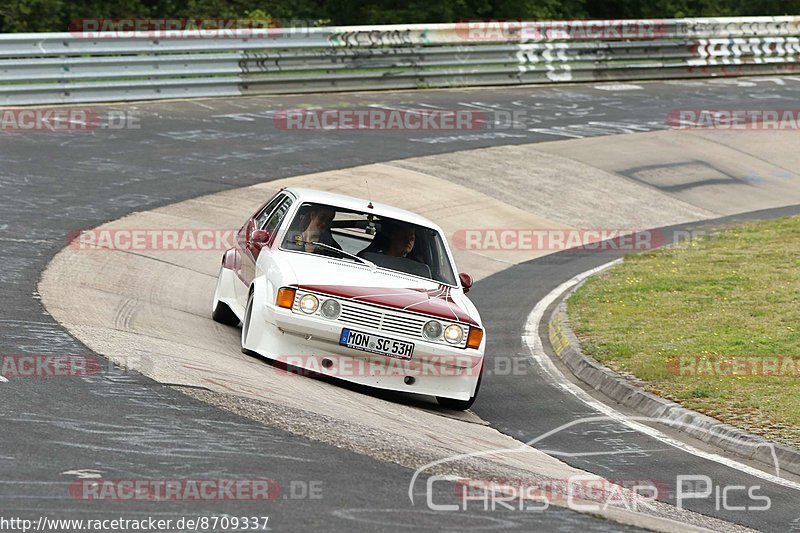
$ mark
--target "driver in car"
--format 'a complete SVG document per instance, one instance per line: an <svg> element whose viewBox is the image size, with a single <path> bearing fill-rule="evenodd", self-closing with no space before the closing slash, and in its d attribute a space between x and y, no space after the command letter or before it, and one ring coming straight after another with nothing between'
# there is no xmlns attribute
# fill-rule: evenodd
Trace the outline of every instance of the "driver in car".
<svg viewBox="0 0 800 533"><path fill-rule="evenodd" d="M368 247L361 251L357 255L374 263L379 266L427 278L431 278L431 268L413 252L416 242L416 228L412 225L387 221L382 224L381 233Z"/></svg>
<svg viewBox="0 0 800 533"><path fill-rule="evenodd" d="M401 225L395 225L391 231L389 244L384 253L387 255L395 257L406 257L412 251L415 244L415 230L413 227Z"/></svg>
<svg viewBox="0 0 800 533"><path fill-rule="evenodd" d="M362 258L365 254L380 254L395 257L400 257L405 258L411 253L414 247L416 238L415 229L411 226L392 223L384 223L383 233L377 238L365 249L356 254Z"/></svg>

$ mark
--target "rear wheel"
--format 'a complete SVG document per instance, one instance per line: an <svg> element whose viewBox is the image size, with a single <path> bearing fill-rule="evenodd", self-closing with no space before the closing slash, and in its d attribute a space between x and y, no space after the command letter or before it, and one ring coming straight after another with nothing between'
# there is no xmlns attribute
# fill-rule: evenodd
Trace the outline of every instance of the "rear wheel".
<svg viewBox="0 0 800 533"><path fill-rule="evenodd" d="M239 319L227 304L217 301L213 309L212 314L213 320L219 323L230 326L236 326L240 323Z"/></svg>
<svg viewBox="0 0 800 533"><path fill-rule="evenodd" d="M436 396L437 402L440 406L448 409L464 411L470 408L476 400L481 384L483 373L483 362L481 368L478 380L474 394L467 400L459 400Z"/></svg>
<svg viewBox="0 0 800 533"><path fill-rule="evenodd" d="M233 326L237 326L240 322L239 318L235 314L228 305L220 301L220 286L222 282L222 269L220 269L217 280L214 296L214 303L212 311L212 319L217 322L226 325Z"/></svg>

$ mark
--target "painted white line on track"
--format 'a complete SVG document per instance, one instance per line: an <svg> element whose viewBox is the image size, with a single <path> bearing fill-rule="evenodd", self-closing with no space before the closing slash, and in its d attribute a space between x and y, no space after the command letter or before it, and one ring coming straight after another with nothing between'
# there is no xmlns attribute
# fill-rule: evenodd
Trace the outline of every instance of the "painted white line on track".
<svg viewBox="0 0 800 533"><path fill-rule="evenodd" d="M618 422L632 429L683 451L704 459L709 460L764 480L800 491L800 484L768 473L731 459L695 448L679 440L670 437L658 430L636 421L636 417L629 417L592 397L582 389L567 379L544 351L542 341L538 333L541 321L547 308L569 290L590 276L600 272L622 262L621 258L582 273L556 287L537 304L528 316L522 341L528 348L532 358L556 385L597 411Z"/></svg>
<svg viewBox="0 0 800 533"><path fill-rule="evenodd" d="M76 470L71 470L65 471L60 473L60 475L68 475L77 477L79 479L93 479L102 478L102 471L93 469L80 469Z"/></svg>
<svg viewBox="0 0 800 533"><path fill-rule="evenodd" d="M603 85L597 85L593 88L599 90L614 91L644 90L642 86L633 84L605 84Z"/></svg>

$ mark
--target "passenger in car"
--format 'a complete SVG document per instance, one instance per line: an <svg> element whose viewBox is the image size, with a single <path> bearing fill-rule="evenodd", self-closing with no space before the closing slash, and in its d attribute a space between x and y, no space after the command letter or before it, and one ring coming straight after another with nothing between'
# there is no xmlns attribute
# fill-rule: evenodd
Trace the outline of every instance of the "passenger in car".
<svg viewBox="0 0 800 533"><path fill-rule="evenodd" d="M325 206L314 206L309 213L309 222L307 227L303 233L303 239L308 242L320 242L332 246L338 246L331 233L331 225L335 216L335 210Z"/></svg>
<svg viewBox="0 0 800 533"><path fill-rule="evenodd" d="M332 207L321 205L304 206L304 211L300 212L293 223L293 227L287 236L287 243L298 242L298 247L302 241L303 251L331 255L331 251L309 243L318 242L341 250L341 246L332 236L331 227L336 211Z"/></svg>

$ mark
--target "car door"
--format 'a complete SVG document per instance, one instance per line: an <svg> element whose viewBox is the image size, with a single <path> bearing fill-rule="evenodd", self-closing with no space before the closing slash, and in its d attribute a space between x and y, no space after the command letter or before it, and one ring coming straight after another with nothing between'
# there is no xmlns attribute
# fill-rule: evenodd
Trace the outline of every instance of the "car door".
<svg viewBox="0 0 800 533"><path fill-rule="evenodd" d="M279 198L275 208L270 212L268 216L256 216L253 220L253 228L246 239L242 255L242 272L244 285L249 289L250 285L255 277L256 267L256 263L261 253L269 253L269 245L274 241L275 235L281 223L284 219L292 203L292 198L284 194ZM267 231L271 236L266 243L261 243L253 242L252 235L256 229Z"/></svg>
<svg viewBox="0 0 800 533"><path fill-rule="evenodd" d="M252 234L259 224L264 224L275 209L287 196L283 193L278 193L250 217L240 229L237 234L235 246L240 260L239 268L236 273L242 283L236 285L235 290L237 299L243 306L248 296L249 287L253 277L254 267L252 256L248 251L251 241Z"/></svg>

